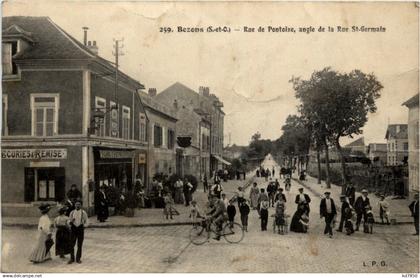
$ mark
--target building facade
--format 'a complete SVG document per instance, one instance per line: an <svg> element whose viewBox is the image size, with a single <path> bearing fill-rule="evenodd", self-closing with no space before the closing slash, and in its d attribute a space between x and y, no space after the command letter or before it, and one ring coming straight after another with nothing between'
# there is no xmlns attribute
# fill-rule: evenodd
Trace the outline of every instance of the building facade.
<svg viewBox="0 0 420 278"><path fill-rule="evenodd" d="M155 88L149 88L149 94L139 92L141 99L146 111L145 115L140 113L139 117L144 118L144 126L147 130L148 141L150 142L149 151L148 169L149 185L150 183L150 179L157 175L161 174L170 176L176 172L176 125L177 119L174 111L170 108L156 102L150 95L155 94L156 90Z"/></svg>
<svg viewBox="0 0 420 278"><path fill-rule="evenodd" d="M390 166L402 165L406 163L408 159L408 141L407 124L392 124L388 126L385 138L387 141L387 165Z"/></svg>
<svg viewBox="0 0 420 278"><path fill-rule="evenodd" d="M419 192L419 94L417 94L402 104L409 108L408 115L408 146L409 152L408 156L409 178L409 193Z"/></svg>
<svg viewBox="0 0 420 278"><path fill-rule="evenodd" d="M387 164L387 144L383 143L369 143L367 149L367 156L371 161L373 163L377 163L381 165L383 165Z"/></svg>
<svg viewBox="0 0 420 278"><path fill-rule="evenodd" d="M100 57L89 47L86 31L83 44L79 42L46 17L17 17L3 17L2 45L3 49L3 88L2 99L3 105L1 182L3 215L38 215L37 206L40 202L58 203L64 200L66 193L72 184L76 184L83 195L83 206L91 212L94 205L94 190L101 185L128 188L132 185L134 177L139 174L145 180L146 171L140 172L142 168L146 169L148 142L141 125L145 111L137 91L144 88L142 84L117 69L113 65Z"/></svg>
<svg viewBox="0 0 420 278"><path fill-rule="evenodd" d="M176 103L180 110L184 107L188 107L197 112L202 119L205 118L210 124L210 130L209 134L210 138L210 172L213 173L217 170L221 169L226 162L222 157L223 153L224 133L224 113L222 109L223 103L214 94L210 94L209 87L199 87L199 91L197 92L178 82L172 85L160 93L156 95L156 100L167 105L172 105ZM186 123L185 121L180 121L178 126L180 126ZM191 133L190 129L187 133Z"/></svg>

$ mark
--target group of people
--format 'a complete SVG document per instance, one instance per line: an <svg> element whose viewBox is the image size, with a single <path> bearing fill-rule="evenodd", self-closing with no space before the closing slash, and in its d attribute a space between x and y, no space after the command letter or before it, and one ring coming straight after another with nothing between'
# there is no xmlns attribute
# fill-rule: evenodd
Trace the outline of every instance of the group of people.
<svg viewBox="0 0 420 278"><path fill-rule="evenodd" d="M41 263L52 259L51 256L51 250L53 245L55 244L55 255L65 259L65 255L71 254L70 255L69 265L75 262L81 263L83 240L84 242L84 230L88 224L88 215L82 208L82 204L80 200L76 200L74 203L74 209L64 206L59 209L59 214L52 222L48 214L51 208L51 206L47 204L43 204L38 207L42 215L39 220L38 229L38 236L36 244L29 258L30 261L34 263ZM77 250L76 257L74 251L75 251L77 245ZM55 230L55 239L54 241L53 234Z"/></svg>
<svg viewBox="0 0 420 278"><path fill-rule="evenodd" d="M275 175L275 169L273 166L271 171L269 168L264 169L264 167L260 166L256 171L256 176L258 177L262 177L266 179L266 182L270 177L274 177Z"/></svg>

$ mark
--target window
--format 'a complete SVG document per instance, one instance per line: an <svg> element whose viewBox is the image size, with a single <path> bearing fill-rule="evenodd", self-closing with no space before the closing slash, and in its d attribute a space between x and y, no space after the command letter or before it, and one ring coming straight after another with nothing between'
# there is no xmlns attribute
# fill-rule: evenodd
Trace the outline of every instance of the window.
<svg viewBox="0 0 420 278"><path fill-rule="evenodd" d="M18 43L19 42L16 41L12 42L6 42L2 43L2 61L3 75L15 75L18 73L16 64L13 61L13 57L18 51Z"/></svg>
<svg viewBox="0 0 420 278"><path fill-rule="evenodd" d="M111 110L110 115L110 126L109 124L110 131L109 133L111 137L118 137L119 135L119 109L118 105L114 102L110 101L110 106ZM112 109L113 106L116 109Z"/></svg>
<svg viewBox="0 0 420 278"><path fill-rule="evenodd" d="M31 95L32 124L32 136L52 136L58 134L58 116L59 102L59 98L58 94L38 94L34 95Z"/></svg>
<svg viewBox="0 0 420 278"><path fill-rule="evenodd" d="M125 106L123 106L122 123L122 138L127 140L130 139L130 108Z"/></svg>
<svg viewBox="0 0 420 278"><path fill-rule="evenodd" d="M155 125L153 130L154 144L155 147L159 147L162 146L162 127Z"/></svg>
<svg viewBox="0 0 420 278"><path fill-rule="evenodd" d="M139 113L139 141L144 142L146 142L146 118L145 114L141 113Z"/></svg>
<svg viewBox="0 0 420 278"><path fill-rule="evenodd" d="M168 129L168 141L167 139L168 144L167 145L168 149L173 149L175 144L175 134L174 130Z"/></svg>
<svg viewBox="0 0 420 278"><path fill-rule="evenodd" d="M2 132L2 136L7 136L8 134L7 114L8 108L8 100L7 95L3 95L2 98L2 127L1 125Z"/></svg>
<svg viewBox="0 0 420 278"><path fill-rule="evenodd" d="M98 123L97 124L96 135L98 136L105 137L106 135L106 121L105 117ZM106 109L106 100L102 98L98 97L95 97L95 109L99 110L105 113Z"/></svg>
<svg viewBox="0 0 420 278"><path fill-rule="evenodd" d="M408 151L408 142L404 142L403 145L404 151Z"/></svg>

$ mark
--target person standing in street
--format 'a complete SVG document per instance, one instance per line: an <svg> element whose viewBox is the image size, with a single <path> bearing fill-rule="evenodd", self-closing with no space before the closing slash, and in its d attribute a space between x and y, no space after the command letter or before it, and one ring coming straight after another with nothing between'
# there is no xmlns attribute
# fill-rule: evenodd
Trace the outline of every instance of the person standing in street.
<svg viewBox="0 0 420 278"><path fill-rule="evenodd" d="M73 247L71 251L71 258L67 264L71 264L75 261L74 250L77 244L76 262L80 264L81 263L82 249L84 238L84 230L86 226L87 228L88 222L88 216L86 212L81 208L81 201L76 201L75 205L75 209L70 214L70 222L71 228L74 238Z"/></svg>
<svg viewBox="0 0 420 278"><path fill-rule="evenodd" d="M253 184L253 185L250 190L250 200L251 204L250 204L252 209L257 209L258 205L259 190L255 181Z"/></svg>
<svg viewBox="0 0 420 278"><path fill-rule="evenodd" d="M101 186L97 192L95 194L95 211L97 215L97 220L100 222L105 222L109 215L108 210L107 198L106 197L105 190L104 186Z"/></svg>
<svg viewBox="0 0 420 278"><path fill-rule="evenodd" d="M183 181L179 178L175 183L175 196L174 200L176 204L182 204L184 203L183 192Z"/></svg>
<svg viewBox="0 0 420 278"><path fill-rule="evenodd" d="M325 218L325 224L324 235L329 233L329 237L332 238L333 234L332 225L333 227L333 221L337 213L336 214L336 209L334 201L330 197L330 191L329 193L328 191L324 193L325 197L321 200L320 207L320 216L321 218Z"/></svg>
<svg viewBox="0 0 420 278"><path fill-rule="evenodd" d="M250 210L250 208L247 201L245 200L239 204L239 209L241 217L241 221L243 228L244 231L248 232L247 228L248 226L248 217Z"/></svg>
<svg viewBox="0 0 420 278"><path fill-rule="evenodd" d="M231 227L233 227L234 220L236 213L236 209L232 200L229 200L228 203L227 208L228 220Z"/></svg>
<svg viewBox="0 0 420 278"><path fill-rule="evenodd" d="M380 200L378 203L379 209L379 213L381 220L382 224L385 224L385 219L388 226L390 224L389 220L390 214L389 206L388 202L385 201L385 196L383 195L380 196Z"/></svg>
<svg viewBox="0 0 420 278"><path fill-rule="evenodd" d="M68 207L65 206L59 209L59 215L54 220L54 224L56 231L56 241L55 246L56 256L60 256L60 258L65 258L65 255L71 253L73 240L71 233L69 221L69 217L65 215Z"/></svg>
<svg viewBox="0 0 420 278"><path fill-rule="evenodd" d="M208 182L206 174L205 173L203 180L204 193L205 192L209 191L208 190Z"/></svg>
<svg viewBox="0 0 420 278"><path fill-rule="evenodd" d="M341 211L339 227L336 231L338 232L342 232L347 219L348 211L350 208L351 210L351 205L349 204L348 197L345 196L347 195L342 195L340 196L341 206Z"/></svg>
<svg viewBox="0 0 420 278"><path fill-rule="evenodd" d="M38 227L38 232L37 243L30 256L29 259L32 263L41 263L51 259L51 256L49 248L47 248L47 241L52 241L51 222L48 213L51 207L47 204L42 204L38 207L42 215L39 220ZM49 247L51 248L51 244Z"/></svg>
<svg viewBox="0 0 420 278"><path fill-rule="evenodd" d="M364 209L368 206L370 206L370 201L368 197L368 191L365 189L362 190L362 195L357 198L354 204L354 206L357 216L356 224L356 228L355 231L358 231L362 218L365 223L367 219L366 216L366 209Z"/></svg>
<svg viewBox="0 0 420 278"><path fill-rule="evenodd" d="M262 202L261 200L260 207L261 225L261 230L263 231L267 231L268 217L268 212L269 204L268 200L263 200Z"/></svg>
<svg viewBox="0 0 420 278"><path fill-rule="evenodd" d="M409 208L414 219L414 224L416 233L412 235L419 235L419 195L417 192L414 196L414 200L413 201L409 206Z"/></svg>
<svg viewBox="0 0 420 278"><path fill-rule="evenodd" d="M295 203L299 206L300 205L304 205L307 213L309 216L310 209L309 202L310 204L311 200L308 194L304 193L304 189L303 188L299 188L299 194L297 195L295 199Z"/></svg>
<svg viewBox="0 0 420 278"><path fill-rule="evenodd" d="M265 201L269 204L269 198L267 193L266 193L264 188L261 188L260 191L260 193L258 197L258 205L257 209L259 214L260 214L261 204L261 203Z"/></svg>
<svg viewBox="0 0 420 278"><path fill-rule="evenodd" d="M275 197L275 201L276 203L279 199L283 199L281 200L285 203L287 202L285 194L283 192L283 188L278 188L278 190Z"/></svg>
<svg viewBox="0 0 420 278"><path fill-rule="evenodd" d="M185 200L185 206L190 206L190 201L192 200L191 195L192 190L193 188L192 184L186 179L184 179L183 187L183 191Z"/></svg>

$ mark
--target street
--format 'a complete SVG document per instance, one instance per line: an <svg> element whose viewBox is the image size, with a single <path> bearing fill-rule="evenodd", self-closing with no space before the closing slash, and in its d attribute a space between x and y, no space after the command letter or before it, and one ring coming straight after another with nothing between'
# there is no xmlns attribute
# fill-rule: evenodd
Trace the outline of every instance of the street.
<svg viewBox="0 0 420 278"><path fill-rule="evenodd" d="M219 242L211 239L209 243L199 246L191 245L187 236L191 226L170 226L139 228L86 229L85 236L82 264L67 265L67 260L54 257L52 261L41 264L32 264L27 260L33 246L37 231L17 228L3 228L2 271L7 272L274 272L418 272L419 267L418 256L418 237L412 235L413 231L412 225L398 225L392 226L375 225L373 235L357 232L351 236L339 233L332 238L323 235L324 220L319 218L319 209L320 197L306 191L311 197L310 227L307 235L290 232L286 235L280 235L272 232L273 217L269 217L268 231L261 232L257 211L251 211L249 219L249 231L242 242L238 244L229 244L222 238ZM293 180L290 193L286 192L287 202L287 214L292 216L296 208L294 200L300 186ZM270 157L262 164L266 168L276 167L276 177L279 172L278 166ZM266 187L267 183L263 178L257 178L258 187ZM224 187L229 197L237 189L232 187ZM236 222L240 222L239 213L237 208ZM270 208L269 215L273 214L274 209Z"/></svg>

